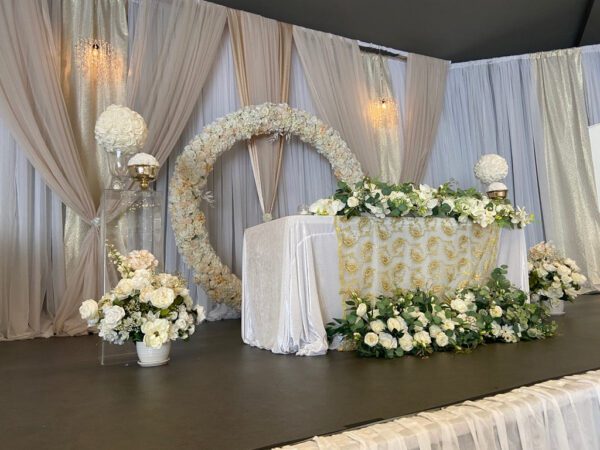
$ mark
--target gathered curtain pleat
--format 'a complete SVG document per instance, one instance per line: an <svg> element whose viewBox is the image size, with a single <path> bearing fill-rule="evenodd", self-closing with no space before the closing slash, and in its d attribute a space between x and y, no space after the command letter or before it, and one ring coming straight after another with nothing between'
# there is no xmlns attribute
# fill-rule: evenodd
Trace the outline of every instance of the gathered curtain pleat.
<svg viewBox="0 0 600 450"><path fill-rule="evenodd" d="M5 63L0 66L0 110L6 124L34 167L39 171L47 185L88 224L92 224L96 215L97 204L94 200L83 167L61 88L57 64L58 60L46 1L0 2L0 54ZM99 233L97 226L92 226L84 239L78 261L73 272L69 274L63 299L57 309L55 320L55 334L75 334L85 330L85 324L78 318L73 317L83 297L95 297L98 292L99 277L98 250Z"/></svg>
<svg viewBox="0 0 600 450"><path fill-rule="evenodd" d="M339 132L361 164L364 172L369 176L376 177L380 175L379 155L376 148L377 144L374 128L369 124L368 113L369 97L361 53L356 41L321 32L294 26L293 31L294 42L301 60L318 114L322 119Z"/></svg>
<svg viewBox="0 0 600 450"><path fill-rule="evenodd" d="M400 180L404 182L411 182L420 183L425 175L430 154L434 145L442 110L444 105L446 80L450 63L447 61L410 53L407 58L405 122L404 139L405 139Z"/></svg>
<svg viewBox="0 0 600 450"><path fill-rule="evenodd" d="M177 143L194 109L218 51L226 20L226 8L209 2L176 0L171 2L162 2L142 0L135 25L135 38L132 45L127 84L127 100L129 107L140 113L148 124L148 135L144 151L153 155L163 164Z"/></svg>
<svg viewBox="0 0 600 450"><path fill-rule="evenodd" d="M245 12L229 9L228 14L228 22L232 44L239 93L243 106L260 104L265 102L280 103L288 103L292 36L292 26L287 24ZM274 140L270 137L258 136L248 141L247 145L261 208L265 219L270 218L274 207L281 169L284 141L284 137Z"/></svg>

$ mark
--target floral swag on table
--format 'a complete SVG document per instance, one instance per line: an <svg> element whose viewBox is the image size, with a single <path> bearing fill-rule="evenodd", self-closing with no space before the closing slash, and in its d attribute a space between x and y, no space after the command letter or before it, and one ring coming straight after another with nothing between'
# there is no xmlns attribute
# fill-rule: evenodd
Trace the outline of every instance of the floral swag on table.
<svg viewBox="0 0 600 450"><path fill-rule="evenodd" d="M394 185L365 178L352 186L344 182L339 182L337 191L331 198L321 199L310 205L310 212L319 215L340 215L350 217L371 214L378 218L393 217L452 217L462 224L469 220L485 228L491 224L509 228L522 228L533 221L533 216L520 207L514 208L507 199L491 199L472 188L464 190L452 188L450 182L435 188L422 184L417 188L411 183Z"/></svg>
<svg viewBox="0 0 600 450"><path fill-rule="evenodd" d="M265 103L261 105L246 107L217 120L204 128L203 132L192 140L177 160L173 178L170 185L169 208L177 245L186 263L194 269L196 282L201 284L208 296L218 302L223 302L239 311L241 300L241 282L219 258L210 243L204 215L200 209L200 202L207 199L206 184L214 163L220 155L231 148L236 142L260 135L297 136L304 142L311 145L329 161L338 180L353 184L358 182L364 177L359 162L338 133L313 115L290 107L286 104Z"/></svg>
<svg viewBox="0 0 600 450"><path fill-rule="evenodd" d="M529 303L526 293L512 286L506 276L506 267L501 267L493 271L488 282L483 286L472 286L442 297L421 290L409 291L398 291L391 297L382 296L367 299L354 295L347 301L346 317L327 324L327 332L331 341L342 338L341 349L358 351L359 356L387 358L393 358L408 355L425 356L438 351L467 351L485 343L497 342L514 343L523 340L536 340L552 336L556 330L556 324L549 321L548 310L540 303Z"/></svg>

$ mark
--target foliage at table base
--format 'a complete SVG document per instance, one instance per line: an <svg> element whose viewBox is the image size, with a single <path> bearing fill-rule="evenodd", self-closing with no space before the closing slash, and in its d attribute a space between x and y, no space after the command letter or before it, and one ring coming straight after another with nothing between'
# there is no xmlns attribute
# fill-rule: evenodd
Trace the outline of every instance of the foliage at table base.
<svg viewBox="0 0 600 450"><path fill-rule="evenodd" d="M494 269L487 284L462 289L442 298L423 290L407 291L397 291L392 297L382 296L371 299L361 298L354 294L347 302L346 317L327 324L327 332L331 341L337 334L343 337L342 350L356 350L360 356L370 357L393 358L408 355L426 356L436 351L466 351L485 343L498 342L512 343L520 341L542 339L554 335L557 325L550 321L547 309L540 303L529 303L526 293L512 286L506 276L506 266Z"/></svg>

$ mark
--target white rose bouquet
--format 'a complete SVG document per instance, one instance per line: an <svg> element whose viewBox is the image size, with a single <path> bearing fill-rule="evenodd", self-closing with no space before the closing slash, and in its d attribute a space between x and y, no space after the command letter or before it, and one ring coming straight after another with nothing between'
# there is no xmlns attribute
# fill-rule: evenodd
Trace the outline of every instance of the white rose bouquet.
<svg viewBox="0 0 600 450"><path fill-rule="evenodd" d="M478 161L474 167L475 176L483 183L489 185L488 190L495 190L506 189L506 186L499 182L507 176L508 172L508 165L506 160L502 156L495 154L484 154Z"/></svg>
<svg viewBox="0 0 600 450"><path fill-rule="evenodd" d="M554 302L561 301L572 301L580 294L582 286L586 283L587 279L581 272L575 261L560 254L554 245L544 242L540 242L529 250L528 262L530 293L533 301L547 301Z"/></svg>
<svg viewBox="0 0 600 450"><path fill-rule="evenodd" d="M141 115L134 111L124 106L112 104L98 118L95 127L95 138L98 145L102 147L108 152L113 152L119 149L125 153L131 153L136 151L144 146L147 136L147 126L145 121Z"/></svg>
<svg viewBox="0 0 600 450"><path fill-rule="evenodd" d="M147 347L158 348L170 340L182 339L187 340L195 331L196 326L206 319L203 306L195 306L183 279L166 273L155 273L158 261L151 253L145 250L133 251L124 256L111 247L109 255L122 277L114 289L103 295L99 302L92 299L83 302L79 310L81 316L89 325L98 327L100 337L109 342L122 345L125 341L144 342Z"/></svg>
<svg viewBox="0 0 600 450"><path fill-rule="evenodd" d="M461 351L472 349L485 342L499 342L512 343L524 340L544 339L555 334L556 324L548 321L548 311L539 303L528 303L526 293L511 286L506 276L506 267L501 267L493 271L485 286L474 286L451 293L444 298L418 289L413 291L399 291L390 297L382 296L365 300L354 294L347 302L346 316L327 325L328 338L332 341L337 341L340 335L343 339L341 346L344 350L356 350L360 356L390 358L406 355L425 356L437 351Z"/></svg>

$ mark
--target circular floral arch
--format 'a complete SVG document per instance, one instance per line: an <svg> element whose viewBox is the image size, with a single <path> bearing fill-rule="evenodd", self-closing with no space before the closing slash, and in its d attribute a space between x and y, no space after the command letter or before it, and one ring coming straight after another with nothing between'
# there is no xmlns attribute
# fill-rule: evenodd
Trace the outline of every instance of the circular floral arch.
<svg viewBox="0 0 600 450"><path fill-rule="evenodd" d="M329 161L337 179L353 184L361 180L363 175L360 164L339 134L316 117L304 111L294 109L285 104L266 104L246 107L217 120L204 128L203 132L192 139L178 158L170 185L169 206L173 229L178 247L186 263L194 270L196 282L202 285L209 297L218 302L223 302L239 310L241 302L241 281L219 258L210 243L204 215L200 208L200 201L205 198L207 179L217 158L239 141L246 140L259 135L296 135L304 142L311 145Z"/></svg>

